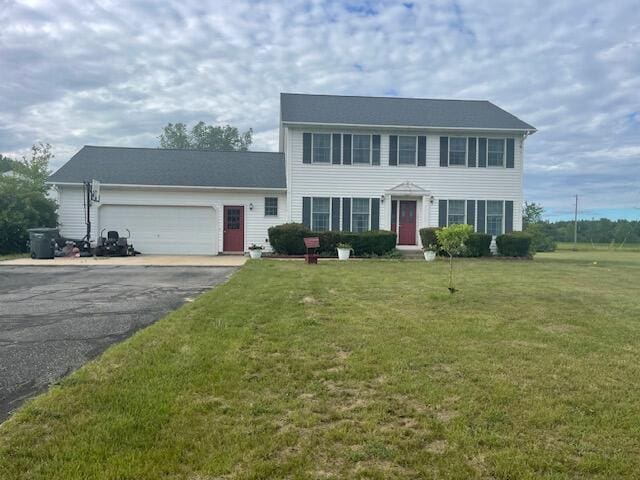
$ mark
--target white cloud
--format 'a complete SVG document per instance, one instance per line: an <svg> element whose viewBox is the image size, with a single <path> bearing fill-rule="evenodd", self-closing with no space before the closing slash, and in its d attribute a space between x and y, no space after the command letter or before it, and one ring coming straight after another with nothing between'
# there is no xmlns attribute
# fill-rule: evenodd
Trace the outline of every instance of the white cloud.
<svg viewBox="0 0 640 480"><path fill-rule="evenodd" d="M170 121L228 123L243 129L254 128L255 149L276 149L280 91L382 95L393 92L403 96L489 99L540 129L526 143L525 197L553 206L583 187L597 204L625 206L628 190L637 191L640 174L640 43L634 0L588 4L575 0L554 3L493 1L413 2L411 9L396 1L319 1L260 2L247 0L158 2L35 1L3 3L0 18L4 27L0 37L0 152L22 152L38 140L53 144L58 167L84 144L155 146L162 126Z"/></svg>

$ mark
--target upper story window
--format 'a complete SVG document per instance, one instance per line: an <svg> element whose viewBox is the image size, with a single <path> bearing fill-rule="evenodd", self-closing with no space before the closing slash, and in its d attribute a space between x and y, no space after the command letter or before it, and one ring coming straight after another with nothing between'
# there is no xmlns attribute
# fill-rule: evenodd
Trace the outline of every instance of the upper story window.
<svg viewBox="0 0 640 480"><path fill-rule="evenodd" d="M493 235L497 236L503 233L504 204L503 201L486 201L486 225L487 233Z"/></svg>
<svg viewBox="0 0 640 480"><path fill-rule="evenodd" d="M465 200L449 200L447 212L448 212L448 225L463 224L465 223Z"/></svg>
<svg viewBox="0 0 640 480"><path fill-rule="evenodd" d="M318 232L330 230L330 198L324 197L313 197L311 209L312 217L312 225L311 223L312 230Z"/></svg>
<svg viewBox="0 0 640 480"><path fill-rule="evenodd" d="M505 139L487 139L487 165L491 167L504 167L505 147Z"/></svg>
<svg viewBox="0 0 640 480"><path fill-rule="evenodd" d="M398 164L403 165L415 165L417 156L417 136L398 136Z"/></svg>
<svg viewBox="0 0 640 480"><path fill-rule="evenodd" d="M464 137L449 137L449 166L466 166L467 148L467 139Z"/></svg>
<svg viewBox="0 0 640 480"><path fill-rule="evenodd" d="M276 197L265 197L265 206L264 215L267 216L277 216L278 214L278 198Z"/></svg>
<svg viewBox="0 0 640 480"><path fill-rule="evenodd" d="M314 163L331 163L331 134L318 134L314 133L312 139L312 157Z"/></svg>
<svg viewBox="0 0 640 480"><path fill-rule="evenodd" d="M352 198L352 232L361 232L368 231L370 227L370 198Z"/></svg>
<svg viewBox="0 0 640 480"><path fill-rule="evenodd" d="M371 135L357 135L353 134L353 164L371 164Z"/></svg>

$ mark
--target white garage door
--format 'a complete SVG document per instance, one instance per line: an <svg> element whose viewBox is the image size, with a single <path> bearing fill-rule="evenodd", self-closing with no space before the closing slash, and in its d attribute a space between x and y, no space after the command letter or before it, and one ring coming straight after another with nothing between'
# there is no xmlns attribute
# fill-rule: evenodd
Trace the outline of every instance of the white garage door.
<svg viewBox="0 0 640 480"><path fill-rule="evenodd" d="M144 254L217 254L217 244L216 211L210 207L159 206L105 205L100 207L98 216L100 231L105 228L104 237L109 230L116 230L122 235L126 236L128 228L131 233L131 241L136 249Z"/></svg>

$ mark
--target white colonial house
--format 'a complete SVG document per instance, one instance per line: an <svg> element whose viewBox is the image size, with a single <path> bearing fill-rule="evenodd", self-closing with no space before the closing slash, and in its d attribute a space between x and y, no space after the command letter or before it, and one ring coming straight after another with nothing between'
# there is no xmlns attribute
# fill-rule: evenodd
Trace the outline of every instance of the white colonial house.
<svg viewBox="0 0 640 480"><path fill-rule="evenodd" d="M473 101L291 94L281 94L280 152L226 152L85 146L48 179L58 193L60 231L67 237L82 237L86 234L83 183L94 179L101 183L100 201L91 205L92 239L105 230L130 231L135 248L145 253L211 254L246 251L253 242L269 249L267 228L287 222L300 222L316 231L331 230L360 231L380 229L397 231L399 248L420 248L419 228L468 222L477 230L495 235L521 229L524 139L536 129L488 101Z"/></svg>

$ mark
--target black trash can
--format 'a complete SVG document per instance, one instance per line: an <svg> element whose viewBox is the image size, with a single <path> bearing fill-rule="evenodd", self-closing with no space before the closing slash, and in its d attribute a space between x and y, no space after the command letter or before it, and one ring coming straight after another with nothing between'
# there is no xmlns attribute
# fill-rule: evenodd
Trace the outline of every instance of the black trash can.
<svg viewBox="0 0 640 480"><path fill-rule="evenodd" d="M58 229L54 228L37 228L28 230L29 235L31 258L36 259L50 259L54 258L54 249L55 239L59 236Z"/></svg>

